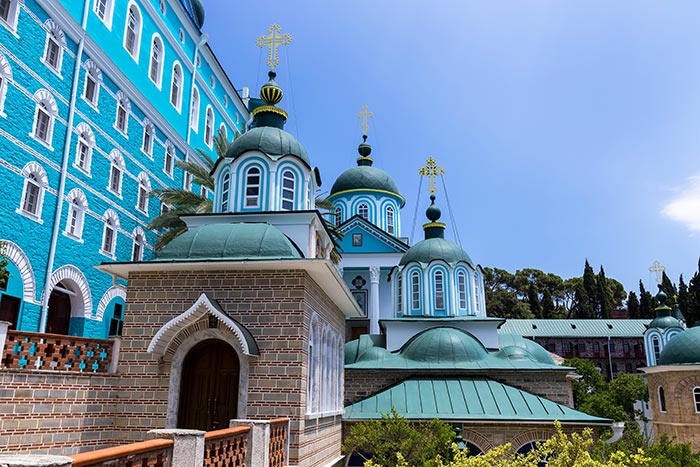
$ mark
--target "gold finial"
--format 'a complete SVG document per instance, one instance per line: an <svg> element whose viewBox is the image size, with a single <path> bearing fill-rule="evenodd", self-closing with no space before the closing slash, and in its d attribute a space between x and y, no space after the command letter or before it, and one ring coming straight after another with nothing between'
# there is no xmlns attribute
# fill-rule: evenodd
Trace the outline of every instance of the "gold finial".
<svg viewBox="0 0 700 467"><path fill-rule="evenodd" d="M649 267L649 271L655 273L656 275L657 284L661 285L663 278L663 273L665 272L666 268L666 267L661 264L658 260L655 260L651 267Z"/></svg>
<svg viewBox="0 0 700 467"><path fill-rule="evenodd" d="M368 122L369 118L373 118L373 112L369 111L367 105L364 105L361 110L356 116L361 120L361 126L364 136L366 136L368 132L369 127Z"/></svg>
<svg viewBox="0 0 700 467"><path fill-rule="evenodd" d="M426 162L426 166L419 169L419 175L428 177L429 181L428 189L432 196L437 192L437 185L435 181L436 177L444 174L445 172L444 168L438 166L436 161L431 155Z"/></svg>
<svg viewBox="0 0 700 467"><path fill-rule="evenodd" d="M286 45L290 43L292 39L291 35L287 33L281 34L281 27L277 24L272 24L268 30L268 36L259 36L256 40L256 45L259 47L269 47L269 53L267 63L271 70L275 69L279 62L279 59L277 53L277 49L279 45Z"/></svg>

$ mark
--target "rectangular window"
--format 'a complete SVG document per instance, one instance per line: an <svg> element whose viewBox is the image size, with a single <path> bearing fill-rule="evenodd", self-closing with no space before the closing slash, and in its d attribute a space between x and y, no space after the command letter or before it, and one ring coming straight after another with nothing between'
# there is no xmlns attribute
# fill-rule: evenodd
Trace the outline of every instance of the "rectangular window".
<svg viewBox="0 0 700 467"><path fill-rule="evenodd" d="M435 309L445 309L444 292L444 281L443 274L439 271L434 275L435 287Z"/></svg>
<svg viewBox="0 0 700 467"><path fill-rule="evenodd" d="M106 16L107 2L107 0L95 0L94 9L94 11L99 18L104 21Z"/></svg>
<svg viewBox="0 0 700 467"><path fill-rule="evenodd" d="M397 309L400 313L402 311L403 291L402 277L399 274L397 281Z"/></svg>
<svg viewBox="0 0 700 467"><path fill-rule="evenodd" d="M112 226L106 225L105 228L103 242L103 251L110 254L113 254L113 248L114 230Z"/></svg>
<svg viewBox="0 0 700 467"><path fill-rule="evenodd" d="M95 80L89 72L86 77L85 98L88 101L93 104L96 104L95 99L96 101L96 87L97 85Z"/></svg>
<svg viewBox="0 0 700 467"><path fill-rule="evenodd" d="M9 18L10 10L11 0L0 0L0 19L1 19L6 22L9 22Z"/></svg>
<svg viewBox="0 0 700 467"><path fill-rule="evenodd" d="M48 65L58 71L59 65L60 51L60 47L56 41L52 38L48 38L47 47L45 60Z"/></svg>
<svg viewBox="0 0 700 467"><path fill-rule="evenodd" d="M136 262L141 260L141 244L135 241L132 254L132 261Z"/></svg>
<svg viewBox="0 0 700 467"><path fill-rule="evenodd" d="M127 112L123 105L119 102L117 109L116 128L120 131L124 133L126 132Z"/></svg>
<svg viewBox="0 0 700 467"><path fill-rule="evenodd" d="M466 309L466 277L464 273L460 272L458 275L458 287L459 309Z"/></svg>
<svg viewBox="0 0 700 467"><path fill-rule="evenodd" d="M413 275L411 280L412 296L412 309L420 309L420 290L418 274Z"/></svg>
<svg viewBox="0 0 700 467"><path fill-rule="evenodd" d="M114 305L114 311L113 316L110 323L110 327L109 336L122 336L123 314L123 305L118 303Z"/></svg>
<svg viewBox="0 0 700 467"><path fill-rule="evenodd" d="M147 209L147 195L148 195L146 190L143 186L139 186L138 199L138 206L137 204L138 209L145 212Z"/></svg>
<svg viewBox="0 0 700 467"><path fill-rule="evenodd" d="M192 187L192 176L189 172L185 172L184 174L183 189L190 191L191 191Z"/></svg>
<svg viewBox="0 0 700 467"><path fill-rule="evenodd" d="M593 345L593 349L595 352L599 352L600 350L600 346L599 342L594 342Z"/></svg>
<svg viewBox="0 0 700 467"><path fill-rule="evenodd" d="M23 210L28 213L35 215L38 213L38 200L40 192L40 188L36 183L31 180L28 180L27 183L24 203Z"/></svg>
<svg viewBox="0 0 700 467"><path fill-rule="evenodd" d="M121 170L114 165L112 165L110 175L110 190L118 194L120 193L121 179Z"/></svg>
<svg viewBox="0 0 700 467"><path fill-rule="evenodd" d="M167 148L166 150L164 172L172 177L173 171L173 154L171 149Z"/></svg>
<svg viewBox="0 0 700 467"><path fill-rule="evenodd" d="M152 154L153 140L152 135L148 128L145 128L144 130L142 147L142 151L147 154L150 155Z"/></svg>
<svg viewBox="0 0 700 467"><path fill-rule="evenodd" d="M49 143L49 137L50 117L43 109L39 109L37 113L35 136L41 140Z"/></svg>
<svg viewBox="0 0 700 467"><path fill-rule="evenodd" d="M80 140L78 144L77 164L81 169L86 170L87 166L88 158L88 153L89 149L87 145L84 141Z"/></svg>

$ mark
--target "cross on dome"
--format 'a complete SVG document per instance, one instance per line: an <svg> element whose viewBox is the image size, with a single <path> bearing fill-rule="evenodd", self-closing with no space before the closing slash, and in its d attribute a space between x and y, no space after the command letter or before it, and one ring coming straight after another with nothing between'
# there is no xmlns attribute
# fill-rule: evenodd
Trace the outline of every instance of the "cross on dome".
<svg viewBox="0 0 700 467"><path fill-rule="evenodd" d="M433 196L437 191L437 185L435 180L437 176L442 176L445 172L444 167L438 166L436 161L431 155L426 162L426 166L419 169L419 174L428 178L429 181L428 190Z"/></svg>
<svg viewBox="0 0 700 467"><path fill-rule="evenodd" d="M267 64L273 71L279 62L277 50L279 45L288 45L292 40L292 36L287 33L281 33L281 27L277 24L272 24L268 29L268 36L259 36L256 40L256 45L261 48L265 47L269 47L269 54L267 60Z"/></svg>
<svg viewBox="0 0 700 467"><path fill-rule="evenodd" d="M649 271L655 273L656 277L657 284L661 284L663 279L663 273L665 272L666 268L666 267L661 264L658 260L655 260L652 265L652 266L649 267Z"/></svg>
<svg viewBox="0 0 700 467"><path fill-rule="evenodd" d="M369 129L368 120L374 116L374 113L369 110L367 105L364 105L361 110L357 115L361 122L361 127L363 132L363 136L367 136L368 130Z"/></svg>

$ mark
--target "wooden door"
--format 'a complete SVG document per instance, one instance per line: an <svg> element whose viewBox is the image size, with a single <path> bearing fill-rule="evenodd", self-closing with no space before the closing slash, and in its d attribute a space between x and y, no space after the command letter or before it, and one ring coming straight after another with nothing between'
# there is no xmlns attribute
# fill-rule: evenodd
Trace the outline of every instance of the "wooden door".
<svg viewBox="0 0 700 467"><path fill-rule="evenodd" d="M237 354L227 343L216 340L207 340L194 347L188 354L183 364L178 416L178 428L196 429L208 431L218 429L228 428L230 419L237 418L238 389L240 366Z"/></svg>
<svg viewBox="0 0 700 467"><path fill-rule="evenodd" d="M71 312L71 300L69 295L58 290L53 290L49 298L48 307L48 313L46 329L46 333L55 334L68 335Z"/></svg>

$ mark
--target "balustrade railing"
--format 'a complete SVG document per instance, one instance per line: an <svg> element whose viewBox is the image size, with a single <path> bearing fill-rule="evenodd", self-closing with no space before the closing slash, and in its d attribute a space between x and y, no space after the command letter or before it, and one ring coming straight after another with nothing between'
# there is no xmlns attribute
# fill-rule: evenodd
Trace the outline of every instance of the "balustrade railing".
<svg viewBox="0 0 700 467"><path fill-rule="evenodd" d="M277 418L270 421L269 457L270 455L269 467L283 467L287 465L288 438L289 424L289 418Z"/></svg>
<svg viewBox="0 0 700 467"><path fill-rule="evenodd" d="M237 427L207 432L205 435L203 467L244 467L248 445L248 435L250 431L250 427Z"/></svg>
<svg viewBox="0 0 700 467"><path fill-rule="evenodd" d="M171 467L173 450L173 440L167 439L156 439L152 440L125 445L83 453L71 456L73 459L72 467Z"/></svg>

